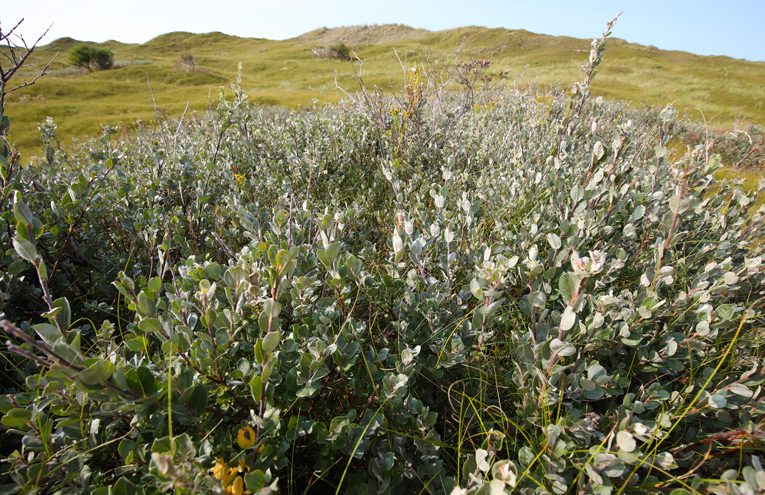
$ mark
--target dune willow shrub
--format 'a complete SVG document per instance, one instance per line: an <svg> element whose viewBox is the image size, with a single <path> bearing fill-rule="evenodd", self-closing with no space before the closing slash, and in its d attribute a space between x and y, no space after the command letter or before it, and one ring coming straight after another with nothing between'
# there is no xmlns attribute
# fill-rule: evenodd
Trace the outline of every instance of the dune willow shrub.
<svg viewBox="0 0 765 495"><path fill-rule="evenodd" d="M141 126L126 141L112 142L112 131L68 151L57 143L53 121L42 125L45 153L8 180L2 233L3 396L2 481L5 491L65 493L405 493L755 493L762 491L763 403L763 207L753 208L756 192L713 178L722 161L699 145L680 152L667 146L679 123L671 106L654 114L589 96L588 82L603 48L595 43L586 80L571 91L476 91L467 111L463 94L446 93L411 107L418 126L403 128L401 111L374 115L351 102L297 112L252 106L238 84L213 112L154 128ZM380 96L375 108L396 106Z"/></svg>
<svg viewBox="0 0 765 495"><path fill-rule="evenodd" d="M91 71L95 69L104 70L111 69L114 63L114 57L113 53L110 49L91 45L84 43L78 43L69 52L68 62L76 67L87 69Z"/></svg>

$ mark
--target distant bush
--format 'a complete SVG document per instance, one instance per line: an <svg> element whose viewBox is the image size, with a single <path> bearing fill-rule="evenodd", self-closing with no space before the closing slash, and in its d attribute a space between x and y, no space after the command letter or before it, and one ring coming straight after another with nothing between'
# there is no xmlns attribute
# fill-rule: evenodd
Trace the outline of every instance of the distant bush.
<svg viewBox="0 0 765 495"><path fill-rule="evenodd" d="M109 49L105 48L95 47L92 52L93 61L98 68L102 70L107 70L112 68L114 61L113 56L113 52Z"/></svg>
<svg viewBox="0 0 765 495"><path fill-rule="evenodd" d="M350 49L345 43L341 41L341 42L328 46L335 54L336 58L346 60L350 60Z"/></svg>
<svg viewBox="0 0 765 495"><path fill-rule="evenodd" d="M720 154L724 162L732 165L736 168L761 169L765 168L765 129L757 125L751 125L747 128L730 131L714 130L696 124L691 126L682 134L681 139L685 145L693 146L709 144L709 153Z"/></svg>
<svg viewBox="0 0 765 495"><path fill-rule="evenodd" d="M91 58L91 48L88 44L81 43L74 46L71 50L69 54L69 63L77 67L88 69L90 68Z"/></svg>
<svg viewBox="0 0 765 495"><path fill-rule="evenodd" d="M351 60L351 50L343 41L333 44L328 47L316 47L312 48L312 51L316 56L324 58L334 58L344 60Z"/></svg>
<svg viewBox="0 0 765 495"><path fill-rule="evenodd" d="M69 61L72 65L90 70L98 69L103 70L107 70L113 67L114 59L113 52L109 49L81 43L74 46L70 52L69 57Z"/></svg>
<svg viewBox="0 0 765 495"><path fill-rule="evenodd" d="M179 68L186 70L187 71L196 69L196 63L194 55L190 53L183 53L180 57L178 64Z"/></svg>

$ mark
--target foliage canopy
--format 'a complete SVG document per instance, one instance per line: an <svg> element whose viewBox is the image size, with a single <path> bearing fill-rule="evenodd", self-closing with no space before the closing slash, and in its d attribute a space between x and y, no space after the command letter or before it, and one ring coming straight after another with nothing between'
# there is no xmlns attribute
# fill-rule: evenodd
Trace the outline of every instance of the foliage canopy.
<svg viewBox="0 0 765 495"><path fill-rule="evenodd" d="M70 64L78 67L90 70L96 69L107 70L112 68L114 61L114 57L113 53L110 49L91 45L83 43L79 43L70 50L68 59Z"/></svg>
<svg viewBox="0 0 765 495"><path fill-rule="evenodd" d="M3 481L12 490L76 493L311 493L646 493L752 493L765 489L758 453L763 448L763 221L764 207L752 208L756 193L712 176L722 163L702 145L673 151L669 139L680 127L672 106L654 114L589 96L589 85L603 54L606 36L594 43L581 80L565 91L495 91L477 87L481 63L463 66L465 86L439 92L432 71L408 70L404 89L393 97L370 91L337 105L296 112L250 105L240 83L221 95L215 112L148 128L119 143L105 126L103 136L69 152L59 145L53 120L41 125L46 157L23 169L7 160L13 140L3 138L1 211L8 228L0 231L0 286L6 389L1 398Z"/></svg>

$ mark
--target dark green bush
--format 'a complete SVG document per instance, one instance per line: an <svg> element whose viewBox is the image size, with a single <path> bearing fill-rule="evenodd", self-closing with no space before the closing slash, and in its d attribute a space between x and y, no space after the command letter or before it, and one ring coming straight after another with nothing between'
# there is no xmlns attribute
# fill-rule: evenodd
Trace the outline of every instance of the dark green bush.
<svg viewBox="0 0 765 495"><path fill-rule="evenodd" d="M113 67L114 59L113 53L110 49L101 47L94 46L83 43L79 43L70 50L69 59L69 63L76 66L90 70L96 68L102 70L107 70Z"/></svg>
<svg viewBox="0 0 765 495"><path fill-rule="evenodd" d="M93 63L101 70L107 70L112 68L114 62L113 53L109 48L94 47L92 51L92 55Z"/></svg>
<svg viewBox="0 0 765 495"><path fill-rule="evenodd" d="M68 60L70 64L80 68L89 69L92 61L92 50L90 46L84 43L79 43L70 50Z"/></svg>
<svg viewBox="0 0 765 495"><path fill-rule="evenodd" d="M344 60L350 60L351 56L350 55L350 48L342 41L335 44L330 45L329 48L334 54L335 57Z"/></svg>

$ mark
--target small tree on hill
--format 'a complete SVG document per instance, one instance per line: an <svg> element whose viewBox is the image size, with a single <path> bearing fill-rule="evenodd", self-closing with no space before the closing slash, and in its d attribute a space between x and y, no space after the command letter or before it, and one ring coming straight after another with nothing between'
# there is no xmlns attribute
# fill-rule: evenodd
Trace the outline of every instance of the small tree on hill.
<svg viewBox="0 0 765 495"><path fill-rule="evenodd" d="M72 65L94 71L94 67L101 70L109 70L113 65L113 52L107 48L103 48L89 45L84 43L79 43L72 48L69 55L69 61Z"/></svg>
<svg viewBox="0 0 765 495"><path fill-rule="evenodd" d="M346 60L350 60L351 56L350 55L350 49L343 41L340 42L329 46L330 50L334 52L334 56L339 59Z"/></svg>
<svg viewBox="0 0 765 495"><path fill-rule="evenodd" d="M94 47L92 51L92 55L93 61L100 70L107 70L112 68L114 60L113 53L109 48Z"/></svg>
<svg viewBox="0 0 765 495"><path fill-rule="evenodd" d="M69 63L77 67L88 69L90 69L91 55L91 47L84 43L81 43L74 46L71 50L69 54Z"/></svg>

